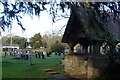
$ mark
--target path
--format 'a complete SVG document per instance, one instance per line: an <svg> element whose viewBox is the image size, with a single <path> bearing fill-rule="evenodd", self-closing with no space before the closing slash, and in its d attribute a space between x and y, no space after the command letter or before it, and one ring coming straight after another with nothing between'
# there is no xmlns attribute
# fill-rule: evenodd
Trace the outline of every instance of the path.
<svg viewBox="0 0 120 80"><path fill-rule="evenodd" d="M78 80L80 79L73 78L69 76L62 75L62 74L51 69L43 69L43 70L53 76L53 78L49 78L44 80Z"/></svg>

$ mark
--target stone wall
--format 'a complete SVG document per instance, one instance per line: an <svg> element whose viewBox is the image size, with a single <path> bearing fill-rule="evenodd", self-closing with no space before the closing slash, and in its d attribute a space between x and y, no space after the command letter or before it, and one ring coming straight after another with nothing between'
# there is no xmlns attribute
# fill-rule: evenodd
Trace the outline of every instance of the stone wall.
<svg viewBox="0 0 120 80"><path fill-rule="evenodd" d="M75 76L76 75L81 77L79 78L91 78L93 76L99 76L103 73L105 69L108 65L109 61L107 56L99 54L100 55L93 54L92 56L89 52L89 54L78 53L80 54L70 54L66 56L65 55L64 64L65 72L66 72L71 75Z"/></svg>

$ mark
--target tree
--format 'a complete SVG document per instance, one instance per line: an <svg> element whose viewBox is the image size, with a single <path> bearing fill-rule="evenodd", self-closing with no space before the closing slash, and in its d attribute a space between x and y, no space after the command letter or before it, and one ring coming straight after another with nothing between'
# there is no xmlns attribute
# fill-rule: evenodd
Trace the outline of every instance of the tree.
<svg viewBox="0 0 120 80"><path fill-rule="evenodd" d="M17 36L13 36L12 39L12 44L17 44L21 47L19 48L26 48L26 45L27 39L23 37ZM2 39L3 44L11 44L11 37L4 36Z"/></svg>
<svg viewBox="0 0 120 80"><path fill-rule="evenodd" d="M51 51L54 52L63 52L65 48L62 44L57 41L55 43L51 45Z"/></svg>
<svg viewBox="0 0 120 80"><path fill-rule="evenodd" d="M58 3L57 2L56 0L54 1L49 0L51 1L39 2L36 1L35 3L31 1L27 2L24 1L24 0L22 1L15 1L14 3L9 1L10 2L4 1L0 1L0 5L2 6L2 9L0 9L1 14L0 19L0 26L2 30L5 30L5 27L10 28L12 27L13 21L16 21L19 26L21 26L22 29L25 30L24 26L22 24L20 18L21 20L23 16L19 14L24 14L22 15L26 14L32 17L33 16L35 15L39 17L40 16L40 12L42 11L46 11L45 10L49 12L49 13L52 18L51 18L54 23L56 21L60 19L59 15L58 14L58 19L57 18L55 19L57 13L60 9L60 5L61 7L62 5ZM49 5L50 7L51 8L46 8L46 5ZM64 11L65 13L65 10Z"/></svg>
<svg viewBox="0 0 120 80"><path fill-rule="evenodd" d="M2 39L2 44L6 44L6 40L9 38L7 36L3 36Z"/></svg>
<svg viewBox="0 0 120 80"><path fill-rule="evenodd" d="M40 33L35 34L34 36L30 38L30 44L32 48L38 48L42 47L42 38Z"/></svg>
<svg viewBox="0 0 120 80"><path fill-rule="evenodd" d="M47 47L48 51L51 51L51 46L55 43L56 43L57 40L59 44L60 43L61 43L61 40L63 35L56 35L48 33L45 33L43 36L42 40L44 47ZM68 45L64 43L65 44L62 44L66 49L68 47Z"/></svg>
<svg viewBox="0 0 120 80"><path fill-rule="evenodd" d="M25 14L27 14L31 16L35 15L40 16L40 12L43 11L47 10L52 18L53 23L54 22L59 20L63 18L69 18L69 16L66 11L66 9L71 9L72 11L72 7L73 5L78 7L83 5L84 9L88 8L90 9L94 9L97 13L101 12L98 10L102 9L105 10L105 6L106 6L113 12L114 12L115 17L117 15L119 15L120 11L120 2L62 2L62 0L61 1L59 4L56 0L50 0L46 1L46 0L43 2L38 2L36 1L35 3L31 1L28 2L16 1L14 3L5 1L0 1L0 5L4 8L0 10L1 14L0 19L0 27L4 30L5 30L5 26L8 27L12 27L13 19L17 21L18 25L20 25L23 30L25 30L25 29L22 25L21 21L19 20L23 17L20 14L20 13ZM59 15L59 10L63 10L61 11L66 15L60 14ZM46 5L49 5L50 7L51 8L46 8Z"/></svg>

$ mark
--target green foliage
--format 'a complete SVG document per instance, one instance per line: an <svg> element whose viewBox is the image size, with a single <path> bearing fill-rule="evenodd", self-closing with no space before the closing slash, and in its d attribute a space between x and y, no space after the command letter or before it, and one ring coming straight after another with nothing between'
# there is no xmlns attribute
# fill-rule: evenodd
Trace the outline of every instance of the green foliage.
<svg viewBox="0 0 120 80"><path fill-rule="evenodd" d="M57 41L55 42L57 43L52 44L51 47L51 51L54 52L60 52L64 51L65 48L62 44Z"/></svg>
<svg viewBox="0 0 120 80"><path fill-rule="evenodd" d="M38 2L32 3L34 2L28 2L23 0L19 1L17 1L14 3L13 3L9 1L7 2L3 0L1 2L0 0L0 5L4 7L3 10L1 8L0 13L1 13L0 20L0 24L1 22L0 28L2 28L2 30L5 30L5 27L9 28L12 27L13 21L14 20L16 20L17 24L20 25L23 30L25 30L25 29L22 24L20 19L24 16L18 15L22 13L22 14L26 14L31 16L32 17L33 15L40 16L40 12L43 11L47 10L52 18L53 23L54 22L58 20L55 18L60 16L58 11L61 10L62 10L62 12L66 14L67 12L66 13L66 8L69 9L70 9L74 6L71 5L73 5L77 7L81 6L85 8L86 9L92 9L99 14L100 14L100 10L98 9L102 8L104 10L106 9L102 6L105 5L111 9L111 12L114 12L115 18L117 14L118 16L120 11L119 8L120 8L119 4L120 6L120 2L96 2L98 3L94 2L95 3L91 2L83 2L85 3L81 2L62 2L62 0L59 4L57 1L53 1L49 0L48 1L44 0L46 2ZM61 15L61 17L66 18L70 17L67 15ZM48 8L44 5L48 5L51 7L49 8ZM118 7L117 5L118 3Z"/></svg>
<svg viewBox="0 0 120 80"><path fill-rule="evenodd" d="M3 51L8 51L8 48L3 48Z"/></svg>
<svg viewBox="0 0 120 80"><path fill-rule="evenodd" d="M42 45L42 38L40 33L35 34L33 37L30 38L30 44L32 48L40 48Z"/></svg>
<svg viewBox="0 0 120 80"><path fill-rule="evenodd" d="M14 36L12 37L12 44L18 44L20 48L25 48L26 47L26 42L27 40L24 37L20 37L20 36ZM4 38L2 38L3 43L4 42L4 44L10 44L11 43L11 37L4 37ZM5 39L5 38L7 38ZM5 41L4 41L5 40Z"/></svg>

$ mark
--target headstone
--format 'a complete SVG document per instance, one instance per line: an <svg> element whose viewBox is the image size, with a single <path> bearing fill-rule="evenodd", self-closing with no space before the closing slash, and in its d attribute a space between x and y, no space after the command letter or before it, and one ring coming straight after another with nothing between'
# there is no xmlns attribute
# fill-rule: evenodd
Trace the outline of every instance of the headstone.
<svg viewBox="0 0 120 80"><path fill-rule="evenodd" d="M63 55L65 55L65 52L63 52Z"/></svg>
<svg viewBox="0 0 120 80"><path fill-rule="evenodd" d="M38 58L41 58L41 55L39 51L38 54Z"/></svg>
<svg viewBox="0 0 120 80"><path fill-rule="evenodd" d="M53 54L51 53L53 52L49 52L49 55Z"/></svg>
<svg viewBox="0 0 120 80"><path fill-rule="evenodd" d="M37 53L35 53L35 58L37 58Z"/></svg>
<svg viewBox="0 0 120 80"><path fill-rule="evenodd" d="M51 57L50 56L49 52L45 53L47 54L47 57Z"/></svg>
<svg viewBox="0 0 120 80"><path fill-rule="evenodd" d="M26 59L27 61L29 57L27 53L26 55Z"/></svg>
<svg viewBox="0 0 120 80"><path fill-rule="evenodd" d="M21 58L23 58L23 52L21 55Z"/></svg>
<svg viewBox="0 0 120 80"><path fill-rule="evenodd" d="M24 60L26 57L24 53L23 58Z"/></svg>
<svg viewBox="0 0 120 80"><path fill-rule="evenodd" d="M6 51L4 54L4 57L6 57L7 53Z"/></svg>
<svg viewBox="0 0 120 80"><path fill-rule="evenodd" d="M45 56L42 51L41 55L44 60L45 58Z"/></svg>
<svg viewBox="0 0 120 80"><path fill-rule="evenodd" d="M26 55L28 55L29 66L30 65L32 65L32 61L31 60L32 58L30 53Z"/></svg>
<svg viewBox="0 0 120 80"><path fill-rule="evenodd" d="M46 55L46 52L43 52L44 55Z"/></svg>
<svg viewBox="0 0 120 80"><path fill-rule="evenodd" d="M10 52L10 56L12 56L12 52Z"/></svg>
<svg viewBox="0 0 120 80"><path fill-rule="evenodd" d="M61 54L61 52L58 52L58 56L62 55Z"/></svg>
<svg viewBox="0 0 120 80"><path fill-rule="evenodd" d="M35 58L37 58L38 54L36 50L34 53L35 53Z"/></svg>
<svg viewBox="0 0 120 80"><path fill-rule="evenodd" d="M13 56L15 56L16 52L15 50L13 53Z"/></svg>
<svg viewBox="0 0 120 80"><path fill-rule="evenodd" d="M21 54L19 50L16 55L16 58L20 58L21 56Z"/></svg>
<svg viewBox="0 0 120 80"><path fill-rule="evenodd" d="M56 57L57 56L57 52L55 52Z"/></svg>

